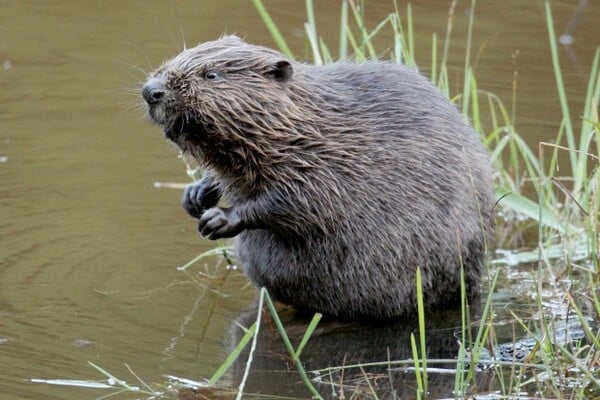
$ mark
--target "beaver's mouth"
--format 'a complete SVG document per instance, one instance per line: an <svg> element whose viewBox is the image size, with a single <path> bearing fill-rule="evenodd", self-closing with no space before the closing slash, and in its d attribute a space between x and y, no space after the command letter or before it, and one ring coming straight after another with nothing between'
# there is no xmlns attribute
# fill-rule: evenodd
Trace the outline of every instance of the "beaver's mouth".
<svg viewBox="0 0 600 400"><path fill-rule="evenodd" d="M175 143L180 145L185 141L193 141L194 138L201 137L206 134L208 130L207 126L186 114L183 114L170 121L163 124L163 130L166 137Z"/></svg>
<svg viewBox="0 0 600 400"><path fill-rule="evenodd" d="M184 116L180 116L176 118L163 124L163 130L166 137L172 141L177 143L178 139L186 134L190 132L191 127L189 122Z"/></svg>

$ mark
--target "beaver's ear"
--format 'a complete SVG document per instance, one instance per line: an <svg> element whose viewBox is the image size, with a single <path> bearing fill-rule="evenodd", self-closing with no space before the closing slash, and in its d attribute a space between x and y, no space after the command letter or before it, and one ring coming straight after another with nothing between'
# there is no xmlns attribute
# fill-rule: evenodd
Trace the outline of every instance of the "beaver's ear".
<svg viewBox="0 0 600 400"><path fill-rule="evenodd" d="M268 78L273 79L279 82L286 82L292 77L293 73L293 68L290 62L286 60L280 60L270 65L266 73L265 74Z"/></svg>

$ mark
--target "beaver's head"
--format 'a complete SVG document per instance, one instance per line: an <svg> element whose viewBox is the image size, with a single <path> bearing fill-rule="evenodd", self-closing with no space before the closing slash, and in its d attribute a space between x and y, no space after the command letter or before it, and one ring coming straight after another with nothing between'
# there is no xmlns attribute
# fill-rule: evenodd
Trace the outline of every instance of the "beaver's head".
<svg viewBox="0 0 600 400"><path fill-rule="evenodd" d="M142 95L147 104L150 117L154 122L162 126L167 137L185 150L197 147L232 144L242 141L254 142L268 130L276 135L282 122L289 119L289 107L294 105L288 94L288 83L292 79L293 69L291 62L278 52L262 47L249 44L234 36L226 36L217 40L203 43L193 48L185 50L154 72L143 86Z"/></svg>

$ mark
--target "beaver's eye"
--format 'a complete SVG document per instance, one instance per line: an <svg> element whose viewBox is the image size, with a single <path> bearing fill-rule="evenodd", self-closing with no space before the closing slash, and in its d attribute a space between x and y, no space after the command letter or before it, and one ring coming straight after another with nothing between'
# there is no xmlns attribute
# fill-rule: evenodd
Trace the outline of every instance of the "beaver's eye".
<svg viewBox="0 0 600 400"><path fill-rule="evenodd" d="M209 71L205 73L204 77L208 80L215 80L219 78L220 76L220 74L218 72L214 71Z"/></svg>

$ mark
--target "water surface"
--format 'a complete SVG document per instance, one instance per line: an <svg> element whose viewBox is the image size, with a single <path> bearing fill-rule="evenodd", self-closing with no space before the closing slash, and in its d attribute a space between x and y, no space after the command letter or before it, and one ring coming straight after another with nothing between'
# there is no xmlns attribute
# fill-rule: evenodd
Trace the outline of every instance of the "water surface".
<svg viewBox="0 0 600 400"><path fill-rule="evenodd" d="M0 1L0 205L0 398L14 399L96 398L107 392L30 383L31 378L103 379L87 362L96 363L117 376L133 381L126 364L148 382L165 383L164 374L198 379L211 376L230 350L229 340L231 324L252 304L255 293L242 275L211 259L184 273L175 268L214 245L197 237L194 224L179 207L180 191L154 188L153 182L187 182L184 168L175 151L145 119L138 92L146 73L188 44L211 39L225 32L236 33L253 42L275 46L250 2L230 1L89 1ZM561 118L550 59L542 2L478 2L473 43L480 88L496 92L510 105L514 72L518 70L517 128L532 144L555 137ZM581 109L589 65L600 36L600 7L592 1L572 32L576 42L560 54L574 114ZM448 5L439 2L413 5L418 57L421 65L429 65L431 34L445 35ZM301 59L305 51L303 2L264 2ZM459 83L463 68L466 14L466 1L457 6L450 63L453 82ZM335 44L339 20L337 2L322 2L317 6L319 33ZM576 5L570 2L553 1L557 32L563 32ZM367 17L372 27L392 9L388 2L368 2ZM265 379L263 391L274 385Z"/></svg>

